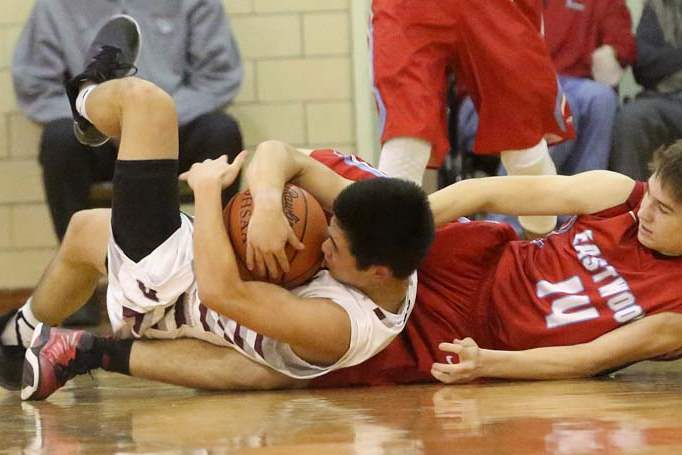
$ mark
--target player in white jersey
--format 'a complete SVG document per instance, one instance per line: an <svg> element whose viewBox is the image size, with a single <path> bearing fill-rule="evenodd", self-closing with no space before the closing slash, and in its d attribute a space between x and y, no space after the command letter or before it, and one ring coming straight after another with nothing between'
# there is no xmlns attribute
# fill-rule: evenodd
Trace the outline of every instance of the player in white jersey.
<svg viewBox="0 0 682 455"><path fill-rule="evenodd" d="M234 252L223 225L221 191L235 181L246 155L242 154L231 164L224 157L199 163L181 176L195 192L195 220L180 214L177 195L177 116L172 98L149 82L126 76L133 69L139 43L139 29L132 18L117 15L100 30L88 53L90 60L84 72L66 83L75 122L75 132L82 141L97 136L121 137L115 171L112 210L80 213L73 218L59 252L29 301L18 312L2 317L0 371L5 386L17 386L16 357L32 337L33 347L26 354L34 381L22 391L23 398L40 398L67 379L62 374L43 379L37 353L50 350L52 360L71 358L94 340L83 337L72 350L59 341L58 331L37 323L56 324L84 302L105 270L111 283L107 293L108 311L117 336L131 338L130 343L113 347L111 340L99 341L97 353L69 362L77 369L102 366L125 372L129 367L123 359L134 338L190 336L235 347L256 361L293 377L315 377L333 369L360 363L383 348L403 327L413 306L416 289L416 269L434 238L433 220L426 195L415 183L382 177L368 182L335 181L325 193L316 194L321 205L333 214L323 249L327 268L308 285L291 292L270 283L241 281ZM282 216L281 196L285 183L261 170L269 157L256 155L246 176L255 204L254 217L274 212ZM280 235L294 237L289 224L280 224Z"/></svg>
<svg viewBox="0 0 682 455"><path fill-rule="evenodd" d="M193 338L203 340L219 346L230 346L254 360L292 378L307 379L319 376L333 370L358 364L380 351L403 329L414 305L417 286L416 271L409 274L406 294L397 312L391 312L377 305L363 292L334 278L328 270L322 270L310 281L292 290L294 295L303 299L328 299L344 310L350 323L350 339L345 354L333 363L317 364L306 360L297 354L289 343L263 335L212 309L202 303L196 278L191 270L191 260L186 262L179 259L192 257L192 224L188 216L183 215L183 227L139 263L131 261L114 241L110 241L108 255L109 284L107 298L109 316L115 336L122 338L139 338L162 339ZM165 281L163 285L154 287L155 301L148 298L149 291L140 293L139 282L150 282L149 270ZM277 313L273 313L272 317L287 318ZM178 262L189 267L176 267Z"/></svg>

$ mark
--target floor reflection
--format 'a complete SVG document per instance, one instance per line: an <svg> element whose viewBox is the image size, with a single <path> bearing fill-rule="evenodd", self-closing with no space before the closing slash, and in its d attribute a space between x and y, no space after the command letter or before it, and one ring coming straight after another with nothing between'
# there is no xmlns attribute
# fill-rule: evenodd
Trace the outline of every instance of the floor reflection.
<svg viewBox="0 0 682 455"><path fill-rule="evenodd" d="M494 382L463 386L426 386L249 393L205 393L147 382L105 373L80 378L46 402L21 403L16 393L0 392L0 411L3 418L0 435L2 453L224 453L260 451L275 453L416 453L496 455L501 454L589 454L682 453L682 372L658 371L638 371L600 380L514 383Z"/></svg>

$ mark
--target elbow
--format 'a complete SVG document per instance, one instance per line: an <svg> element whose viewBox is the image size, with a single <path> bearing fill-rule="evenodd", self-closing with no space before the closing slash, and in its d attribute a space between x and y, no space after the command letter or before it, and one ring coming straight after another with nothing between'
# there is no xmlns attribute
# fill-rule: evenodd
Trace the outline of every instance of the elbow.
<svg viewBox="0 0 682 455"><path fill-rule="evenodd" d="M224 301L221 297L220 293L212 289L207 289L199 287L198 294L199 301L205 306L212 309L217 310L217 307Z"/></svg>
<svg viewBox="0 0 682 455"><path fill-rule="evenodd" d="M576 368L573 378L584 378L595 377L608 370L608 367L605 366L598 362L589 362L581 368Z"/></svg>
<svg viewBox="0 0 682 455"><path fill-rule="evenodd" d="M246 299L246 290L242 282L241 281L228 285L221 283L210 284L203 286L199 283L198 290L198 296L201 303L207 307L219 312L224 315L229 317L235 312L234 308L242 301Z"/></svg>
<svg viewBox="0 0 682 455"><path fill-rule="evenodd" d="M603 359L597 356L590 355L586 353L583 358L575 362L571 378L587 378L597 376L614 367L608 363L608 359Z"/></svg>
<svg viewBox="0 0 682 455"><path fill-rule="evenodd" d="M261 142L261 143L258 144L257 149L258 150L264 149L268 150L272 150L274 148L282 148L286 149L286 143L283 142L278 140L272 139Z"/></svg>
<svg viewBox="0 0 682 455"><path fill-rule="evenodd" d="M589 343L585 343L567 347L568 350L563 358L557 360L564 366L557 369L559 373L555 379L573 379L593 377L597 375L609 367L606 364L608 360L599 355L595 355L594 347Z"/></svg>

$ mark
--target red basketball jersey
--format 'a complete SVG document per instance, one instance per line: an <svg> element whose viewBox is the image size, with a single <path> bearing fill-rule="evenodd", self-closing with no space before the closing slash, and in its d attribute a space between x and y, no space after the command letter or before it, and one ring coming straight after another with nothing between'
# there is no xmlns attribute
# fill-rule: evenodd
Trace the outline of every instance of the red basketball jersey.
<svg viewBox="0 0 682 455"><path fill-rule="evenodd" d="M645 183L637 183L627 201L620 205L595 214L576 217L561 229L545 238L530 242L517 240L513 230L507 224L461 220L439 229L432 248L420 269L416 304L405 330L380 353L360 365L330 373L313 381L314 386L374 385L434 381L429 372L433 363L457 362L457 357L438 350L438 343L471 336L484 348L518 350L544 346L567 345L588 342L624 324L647 315L666 311L682 312L682 257L665 257L641 245L637 239L637 212L646 188ZM354 161L329 149L312 155L342 175L369 178L375 174L365 171L360 173Z"/></svg>
<svg viewBox="0 0 682 455"><path fill-rule="evenodd" d="M577 344L590 341L624 324L647 315L668 311L682 313L682 257L666 257L643 246L637 239L638 223L637 213L646 188L645 183L637 183L628 200L619 206L591 215L579 216L562 229L543 239L531 242L512 242L503 254L497 267L487 311L491 347L518 350L544 346Z"/></svg>
<svg viewBox="0 0 682 455"><path fill-rule="evenodd" d="M357 181L386 175L372 166L361 158L354 155L345 154L335 149L317 149L310 154L311 158L315 159L346 179Z"/></svg>

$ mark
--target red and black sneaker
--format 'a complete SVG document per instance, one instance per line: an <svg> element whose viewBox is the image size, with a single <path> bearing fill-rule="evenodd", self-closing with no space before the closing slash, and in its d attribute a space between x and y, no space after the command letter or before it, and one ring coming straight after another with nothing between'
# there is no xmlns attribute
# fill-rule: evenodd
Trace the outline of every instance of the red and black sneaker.
<svg viewBox="0 0 682 455"><path fill-rule="evenodd" d="M30 345L26 352L23 369L21 396L22 400L42 400L48 397L76 375L88 373L97 363L92 349L95 336L83 330L73 330L54 328L41 323L36 328Z"/></svg>

